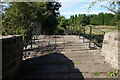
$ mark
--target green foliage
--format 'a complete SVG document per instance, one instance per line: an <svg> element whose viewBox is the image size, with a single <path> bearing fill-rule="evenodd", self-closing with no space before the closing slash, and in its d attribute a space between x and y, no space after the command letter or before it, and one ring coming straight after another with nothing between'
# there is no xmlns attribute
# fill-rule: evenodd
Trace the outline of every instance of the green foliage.
<svg viewBox="0 0 120 80"><path fill-rule="evenodd" d="M113 23L112 23L115 15L111 13L104 13L106 14L102 13L97 14L99 15L94 14L90 15L82 14L77 15L79 16L75 15L73 15L69 18L71 19L68 19L68 22L69 26L76 27L80 26L81 25L114 25L112 24L117 25L117 23ZM115 20L113 21L115 22ZM116 18L115 17L115 19L116 19Z"/></svg>
<svg viewBox="0 0 120 80"><path fill-rule="evenodd" d="M112 25L112 20L114 17L114 15L110 13L106 13L105 16L104 25Z"/></svg>
<svg viewBox="0 0 120 80"><path fill-rule="evenodd" d="M116 26L120 27L119 24L120 26L120 6L119 8L120 4L120 1L118 0L109 0L107 1L107 0L105 1L111 3L110 4L105 6L103 5L100 6L103 7L107 9L115 14L115 16L114 16L111 14L106 14L108 15L105 14L104 26L105 25L118 25ZM106 2L103 0L97 0L93 1L89 6L89 9L93 7L93 6L102 2ZM114 18L113 19L113 17L114 17ZM100 20L100 22L101 22L101 21Z"/></svg>
<svg viewBox="0 0 120 80"><path fill-rule="evenodd" d="M99 25L103 25L104 23L104 13L99 13L97 18L98 24Z"/></svg>
<svg viewBox="0 0 120 80"><path fill-rule="evenodd" d="M79 62L74 62L74 64L82 64Z"/></svg>
<svg viewBox="0 0 120 80"><path fill-rule="evenodd" d="M118 75L114 72L108 72L107 74L110 76L116 76Z"/></svg>
<svg viewBox="0 0 120 80"><path fill-rule="evenodd" d="M57 27L56 34L64 34L64 32L66 28L66 27L68 24L68 23L67 19L63 16L59 16L57 17L58 23L59 23Z"/></svg>
<svg viewBox="0 0 120 80"><path fill-rule="evenodd" d="M64 34L65 29L62 27L58 26L56 32L56 34Z"/></svg>
<svg viewBox="0 0 120 80"><path fill-rule="evenodd" d="M70 19L68 19L68 25L71 26L71 29L79 30L77 29L80 28L81 25L88 25L90 23L90 19L89 16L88 16L85 14L80 14L78 15L74 15L70 16Z"/></svg>
<svg viewBox="0 0 120 80"><path fill-rule="evenodd" d="M100 72L94 72L92 73L96 76L100 75Z"/></svg>
<svg viewBox="0 0 120 80"><path fill-rule="evenodd" d="M65 28L66 28L67 24L68 26L67 19L63 16L58 16L57 18L59 25L58 26Z"/></svg>
<svg viewBox="0 0 120 80"><path fill-rule="evenodd" d="M93 14L95 15L90 15L90 24L93 25L97 25L98 23L97 19L97 15Z"/></svg>
<svg viewBox="0 0 120 80"><path fill-rule="evenodd" d="M57 28L57 26L58 22L56 17L59 15L59 11L58 11L61 6L60 3L56 2L12 2L8 4L10 5L8 6L10 7L6 8L4 15L3 13L3 17L2 24L3 24L2 29L2 35L22 35L24 39L29 40L32 35L33 37L32 33L34 24L36 24L36 22L40 24L41 25L40 27L42 28L42 32L40 33L50 34L54 34L54 33Z"/></svg>
<svg viewBox="0 0 120 80"><path fill-rule="evenodd" d="M120 27L120 14L115 14L115 15L112 21L111 20L112 25L118 25L116 26Z"/></svg>

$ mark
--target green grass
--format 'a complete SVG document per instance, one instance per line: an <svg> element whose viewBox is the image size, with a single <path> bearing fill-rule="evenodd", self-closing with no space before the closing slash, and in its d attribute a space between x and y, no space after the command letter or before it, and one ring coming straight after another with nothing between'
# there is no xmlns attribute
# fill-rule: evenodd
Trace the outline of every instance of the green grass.
<svg viewBox="0 0 120 80"><path fill-rule="evenodd" d="M101 26L96 26L96 28L105 29L116 29L118 27L116 26L111 26L103 25L99 25Z"/></svg>
<svg viewBox="0 0 120 80"><path fill-rule="evenodd" d="M87 25L86 27L85 25L85 28L86 32L85 30L86 35L90 37L90 26L92 27L92 42L94 42L97 46L102 47L103 40L104 36L105 33L110 32L114 32L112 31L117 32L118 31L117 26L108 26L104 25L98 26L91 25ZM87 38L87 37L86 36L86 38ZM88 39L89 39L89 38L88 37Z"/></svg>
<svg viewBox="0 0 120 80"><path fill-rule="evenodd" d="M74 64L82 64L79 62L74 62Z"/></svg>
<svg viewBox="0 0 120 80"><path fill-rule="evenodd" d="M96 44L95 45L99 46L97 47L102 47L103 40L104 38L104 34L108 32L114 32L112 31L117 32L118 32L118 27L116 26L112 26L102 25L98 26L95 25L89 25L85 26L85 35L83 30L84 28L84 26L78 26L82 29L81 30L77 30L75 29L71 30L71 33L68 34L71 34L72 32L73 31L77 32L74 34L80 34L82 36L88 38L86 39L90 39L90 26L92 27L92 42Z"/></svg>
<svg viewBox="0 0 120 80"><path fill-rule="evenodd" d="M89 33L90 29L89 27L92 26L93 27L92 32L94 34L103 34L102 30L103 31L106 32L117 31L117 26L108 26L104 25L96 26L92 25L94 26L91 25L87 25L89 26L86 26L86 32ZM94 29L95 28L97 29ZM101 30L101 31L100 32L100 30Z"/></svg>
<svg viewBox="0 0 120 80"><path fill-rule="evenodd" d="M100 75L100 72L94 72L92 73L96 76Z"/></svg>

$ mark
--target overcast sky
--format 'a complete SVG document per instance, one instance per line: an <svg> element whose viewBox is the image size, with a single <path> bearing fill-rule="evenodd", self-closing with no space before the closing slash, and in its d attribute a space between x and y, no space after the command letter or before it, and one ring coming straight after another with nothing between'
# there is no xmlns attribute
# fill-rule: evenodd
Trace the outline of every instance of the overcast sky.
<svg viewBox="0 0 120 80"><path fill-rule="evenodd" d="M59 0L60 3L61 1L62 7L60 9L60 15L62 15L66 17L67 18L71 17L70 16L70 15L79 14L88 14L88 8L92 1L95 1L93 0ZM109 13L111 12L106 9L100 6L101 5L109 5L109 3L105 1L102 2L96 3L96 5L90 9L89 15L90 14L97 14L101 12L107 13L105 12Z"/></svg>

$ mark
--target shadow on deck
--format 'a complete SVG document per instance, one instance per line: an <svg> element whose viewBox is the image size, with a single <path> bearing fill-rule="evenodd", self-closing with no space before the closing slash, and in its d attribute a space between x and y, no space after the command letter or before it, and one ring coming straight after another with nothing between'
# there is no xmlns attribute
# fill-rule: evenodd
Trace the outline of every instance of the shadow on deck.
<svg viewBox="0 0 120 80"><path fill-rule="evenodd" d="M22 67L20 76L16 79L19 80L31 80L46 79L50 79L48 80L52 79L57 80L62 78L63 79L69 80L70 79L75 80L73 79L77 80L76 79L84 80L84 79L81 72L80 73L79 69L75 68L74 63L71 61L73 60L71 60L64 55L60 53L50 53L52 54L48 54L41 56L25 60L24 62L23 60L23 67Z"/></svg>

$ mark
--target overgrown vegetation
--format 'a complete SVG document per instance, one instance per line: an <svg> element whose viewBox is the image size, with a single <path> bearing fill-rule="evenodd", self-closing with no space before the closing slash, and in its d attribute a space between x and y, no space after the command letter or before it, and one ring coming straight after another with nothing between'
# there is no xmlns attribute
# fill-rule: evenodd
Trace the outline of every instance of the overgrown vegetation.
<svg viewBox="0 0 120 80"><path fill-rule="evenodd" d="M76 15L72 15L68 21L70 25L76 26L82 24L83 22L87 25L109 25L114 26L112 25L117 25L117 24L114 18L116 16L114 14L110 13L104 13L106 14L102 13L97 14L99 15L95 14L91 15L82 14Z"/></svg>
<svg viewBox="0 0 120 80"><path fill-rule="evenodd" d="M114 1L109 3L112 3L108 6L110 7L102 6L104 7L113 12L114 12L114 14L110 13L99 13L98 15L94 14L90 15L82 14L77 15L73 15L68 19L67 20L64 16L60 16L59 13L59 9L61 6L62 5L58 2L54 1L55 2L11 2L6 4L9 5L5 8L4 4L3 7L3 11L1 11L2 15L2 35L22 35L25 42L26 42L33 36L32 32L34 28L35 25L39 25L39 26L41 29L41 34L65 34L65 32L68 32L70 34L83 34L79 31L85 27L82 26L85 26L86 33L89 37L89 32L88 34L89 29L88 26L97 26L95 27L103 30L103 28L105 32L106 30L105 26L104 28L97 27L100 25L105 25L109 28L106 29L111 29L109 26L118 26L117 29L119 29L120 27L120 8L118 7L116 10L116 6L119 6L120 6L120 1L114 2ZM93 37L97 36L101 36L104 34L98 33L99 32L94 30L93 33ZM95 3L99 2L102 0L97 0L91 4L90 7L95 5ZM103 41L96 39L95 41L102 43L101 42ZM115 27L112 29L116 29Z"/></svg>
<svg viewBox="0 0 120 80"><path fill-rule="evenodd" d="M96 76L100 75L100 72L94 72L92 73Z"/></svg>
<svg viewBox="0 0 120 80"><path fill-rule="evenodd" d="M59 2L11 2L7 4L7 9L6 7L4 11L0 11L3 12L2 15L3 19L2 20L2 35L22 35L24 40L27 41L33 36L32 34L33 28L35 25L39 25L40 28L41 26L41 34L54 34L54 33L57 28L58 22L57 17L59 14L59 9L61 6Z"/></svg>
<svg viewBox="0 0 120 80"><path fill-rule="evenodd" d="M120 1L110 1L109 3L111 4L107 6L102 6L101 4L101 7L105 7L106 8L112 12L113 12L113 14L111 13L99 13L98 15L96 14L89 15L83 14L76 15L76 14L71 16L67 21L68 25L67 26L67 33L70 34L78 34L83 36L89 39L90 39L91 36L92 42L94 42L97 46L101 47L102 45L104 34L106 32L112 31L115 30L120 29L120 6L119 8L120 4ZM96 0L96 1L91 3L90 8L96 4L98 2L104 2L101 0ZM92 36L90 33L90 26L94 27L92 29ZM103 27L100 27L101 26Z"/></svg>

